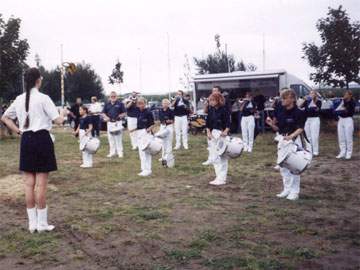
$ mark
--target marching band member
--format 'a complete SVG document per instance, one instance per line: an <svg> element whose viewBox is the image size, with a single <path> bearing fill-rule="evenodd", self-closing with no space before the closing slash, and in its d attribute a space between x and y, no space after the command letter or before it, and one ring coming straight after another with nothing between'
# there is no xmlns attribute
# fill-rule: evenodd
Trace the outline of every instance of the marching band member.
<svg viewBox="0 0 360 270"><path fill-rule="evenodd" d="M46 203L46 195L49 172L57 170L56 160L54 150L54 145L49 133L49 131L52 127L52 123L61 124L64 122L64 110L59 113L49 96L39 92L41 86L42 80L41 74L37 68L31 68L25 74L25 84L26 92L18 96L8 109L5 112L1 119L10 129L21 136L20 159L20 171L22 171L25 185L25 193L27 212L29 223L29 230L32 234L36 229L39 232L54 230L54 226L47 223L48 209ZM15 126L14 119L18 119L19 127ZM37 184L37 193L35 196L35 187Z"/></svg>
<svg viewBox="0 0 360 270"><path fill-rule="evenodd" d="M207 136L210 143L210 147L215 154L215 150L217 143L221 137L227 137L230 127L230 115L228 110L225 105L225 101L223 96L219 93L214 93L210 95L209 100L210 107L208 112L208 116L206 121L207 131ZM227 174L228 168L228 159L225 157L217 156L215 160L212 163L214 167L216 176L215 180L212 181L208 184L215 185L222 185L226 183Z"/></svg>
<svg viewBox="0 0 360 270"><path fill-rule="evenodd" d="M305 114L307 118L307 119L305 123L305 133L307 138L310 142L313 155L315 156L319 155L319 144L320 122L320 112L322 104L321 100L318 99L318 95L316 91L315 90L311 90L309 96L310 94L310 99L307 99L302 103L301 107L305 108Z"/></svg>
<svg viewBox="0 0 360 270"><path fill-rule="evenodd" d="M137 126L136 131L134 130L130 130L130 132L136 132L137 140L138 141L139 141L143 138L149 133L151 132L154 124L154 119L152 113L149 109L146 108L146 101L144 98L140 97L137 100L137 106L139 109L139 113L137 119ZM141 163L141 172L137 175L147 177L145 176L150 176L152 172L151 167L152 158L151 154L147 152L142 150L139 147L139 155Z"/></svg>
<svg viewBox="0 0 360 270"><path fill-rule="evenodd" d="M184 98L184 94L182 90L179 90L175 99L172 103L172 105L174 108L174 120L176 139L176 144L174 149L176 150L180 149L181 145L181 139L182 137L182 142L184 149L188 150L188 116L190 109L190 105L189 101Z"/></svg>
<svg viewBox="0 0 360 270"><path fill-rule="evenodd" d="M167 99L163 99L162 102L162 108L159 112L159 117L161 124L160 130L161 129L166 129L170 132L169 133L163 140L163 144L161 161L166 161L172 158L173 158L172 148L173 134L174 113L173 112L170 108L170 101Z"/></svg>
<svg viewBox="0 0 360 270"><path fill-rule="evenodd" d="M128 130L135 130L137 127L137 118L139 113L139 109L136 104L138 93L134 91L130 97L125 103L127 114L127 120ZM137 139L136 134L131 132L130 135L132 150L136 150L137 148Z"/></svg>
<svg viewBox="0 0 360 270"><path fill-rule="evenodd" d="M100 130L101 120L100 116L102 112L101 104L97 101L97 97L96 96L92 96L94 97L91 97L91 102L92 102L88 109L89 114L90 113L92 121L93 128L91 132L92 136L95 137L99 137L100 135Z"/></svg>
<svg viewBox="0 0 360 270"><path fill-rule="evenodd" d="M254 119L255 108L255 104L252 99L251 93L247 92L244 100L240 108L240 110L242 113L241 124L241 128L243 140L245 145L244 150L248 152L252 152L254 140L255 118Z"/></svg>
<svg viewBox="0 0 360 270"><path fill-rule="evenodd" d="M209 153L208 155L208 159L204 162L203 161L202 165L207 166L211 164L217 157L214 147L211 147L211 143L209 139L209 138L207 139L208 147L207 149ZM205 114L209 114L209 109L210 111L212 107L209 104L209 98L208 98L204 100L204 109L203 109ZM217 93L220 94L222 90L220 86L214 86L212 89L211 94Z"/></svg>
<svg viewBox="0 0 360 270"><path fill-rule="evenodd" d="M108 103L104 106L103 113L103 117L107 124L107 132L109 144L109 154L106 156L111 158L117 154L119 158L123 158L123 154L122 129L122 120L125 116L125 108L124 104L117 99L117 95L115 91L110 92L110 99ZM117 129L114 131L113 129Z"/></svg>
<svg viewBox="0 0 360 270"><path fill-rule="evenodd" d="M78 98L77 96L75 104L72 106L71 106L69 114L73 118L74 122L74 131L76 131L78 127L79 123L80 116L79 113L79 109L82 104L82 100L79 96Z"/></svg>
<svg viewBox="0 0 360 270"><path fill-rule="evenodd" d="M304 129L305 121L305 113L299 109L296 105L296 96L295 92L291 89L286 89L281 91L281 99L282 107L278 109L277 113L275 115L274 120L267 116L266 122L273 130L284 136L284 140L293 140L299 145L301 145L301 141L300 136ZM280 172L282 176L283 180L283 191L276 196L281 198L285 197L290 200L297 200L299 196L300 190L300 175L295 175L291 173L288 169L284 168L280 168Z"/></svg>
<svg viewBox="0 0 360 270"><path fill-rule="evenodd" d="M93 128L93 122L91 116L88 115L88 109L85 105L81 105L79 111L81 117L80 117L78 129L75 131L75 135L78 135L80 140L80 145L83 139L87 136L91 136L91 135ZM86 150L82 150L82 157L83 163L79 166L82 168L92 168L93 164L93 154L91 154L87 151Z"/></svg>
<svg viewBox="0 0 360 270"><path fill-rule="evenodd" d="M340 105L335 110L339 118L337 126L338 137L340 152L336 158L339 159L344 158L348 160L351 159L353 147L353 140L354 124L353 117L355 110L355 102L351 91L347 90L344 94L343 99Z"/></svg>

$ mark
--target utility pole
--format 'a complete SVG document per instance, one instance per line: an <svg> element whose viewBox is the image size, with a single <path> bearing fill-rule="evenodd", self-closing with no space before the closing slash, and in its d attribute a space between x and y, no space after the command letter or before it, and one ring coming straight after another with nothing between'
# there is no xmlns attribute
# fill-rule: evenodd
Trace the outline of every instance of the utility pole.
<svg viewBox="0 0 360 270"><path fill-rule="evenodd" d="M139 91L142 91L142 86L143 88L142 81L142 63L141 48L138 48L139 57L138 62L139 60Z"/></svg>
<svg viewBox="0 0 360 270"><path fill-rule="evenodd" d="M167 48L168 64L168 95L170 101L171 95L171 70L170 53L170 39L168 31L167 34Z"/></svg>
<svg viewBox="0 0 360 270"><path fill-rule="evenodd" d="M61 62L60 66L61 82L61 106L64 107L65 100L64 95L64 74L65 72L63 64L63 44L61 44L61 49L60 47L61 51L61 60L60 58Z"/></svg>
<svg viewBox="0 0 360 270"><path fill-rule="evenodd" d="M263 47L262 52L262 59L263 71L265 71L265 56L266 58L265 51L265 33L263 33L263 40L262 44L263 42L262 47Z"/></svg>

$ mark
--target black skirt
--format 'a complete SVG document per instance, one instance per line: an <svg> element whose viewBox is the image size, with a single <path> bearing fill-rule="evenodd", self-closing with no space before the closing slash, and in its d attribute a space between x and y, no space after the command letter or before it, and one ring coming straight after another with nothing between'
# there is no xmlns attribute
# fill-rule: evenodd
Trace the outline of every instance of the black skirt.
<svg viewBox="0 0 360 270"><path fill-rule="evenodd" d="M36 132L28 131L23 133L21 138L20 157L20 170L26 172L43 172L43 173L57 170L57 165L54 150L54 145L49 133L47 130L41 130Z"/></svg>

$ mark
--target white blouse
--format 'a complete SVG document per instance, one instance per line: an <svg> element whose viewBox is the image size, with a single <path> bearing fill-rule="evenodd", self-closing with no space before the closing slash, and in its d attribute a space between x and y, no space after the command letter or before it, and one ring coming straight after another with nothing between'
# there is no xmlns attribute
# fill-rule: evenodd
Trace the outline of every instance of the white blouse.
<svg viewBox="0 0 360 270"><path fill-rule="evenodd" d="M26 93L20 94L5 112L4 115L9 118L14 120L17 118L19 122L19 129L23 132L27 131L31 131L35 132L41 130L50 130L52 127L52 121L59 117L59 113L55 105L48 95L39 92L38 88L32 88L30 91L30 98L28 115L30 120L29 127L25 129L24 126L27 114L25 108Z"/></svg>

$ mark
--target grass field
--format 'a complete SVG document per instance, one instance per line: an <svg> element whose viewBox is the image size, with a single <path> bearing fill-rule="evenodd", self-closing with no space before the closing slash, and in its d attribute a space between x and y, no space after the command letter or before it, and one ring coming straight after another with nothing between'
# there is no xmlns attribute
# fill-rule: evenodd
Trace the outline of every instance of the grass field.
<svg viewBox="0 0 360 270"><path fill-rule="evenodd" d="M221 187L208 186L208 182L214 178L213 168L200 165L207 157L205 137L197 136L190 139L191 150L176 151L176 168L166 170L159 165L158 157L153 157L153 175L147 179L137 176L140 167L137 151L130 151L129 138L125 136L125 157L121 159L106 159L108 148L106 136L102 136L102 147L94 158L94 169L80 169L81 160L76 139L67 131L57 129L55 144L59 170L51 175L48 199L51 222L56 225L56 232L30 235L26 230L26 216L21 179L18 174L19 139L0 139L0 269L151 269L155 270L176 269L360 269L360 241L359 222L360 212L359 139L355 139L354 158L350 161L339 161L334 158L338 150L335 132L321 135L320 155L302 176L300 200L293 202L276 198L275 194L282 189L280 174L273 169L275 158L275 146L270 133L257 137L253 154L244 153L239 159L230 160L229 183Z"/></svg>

